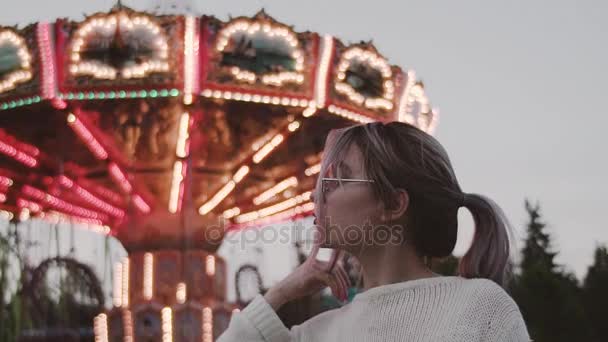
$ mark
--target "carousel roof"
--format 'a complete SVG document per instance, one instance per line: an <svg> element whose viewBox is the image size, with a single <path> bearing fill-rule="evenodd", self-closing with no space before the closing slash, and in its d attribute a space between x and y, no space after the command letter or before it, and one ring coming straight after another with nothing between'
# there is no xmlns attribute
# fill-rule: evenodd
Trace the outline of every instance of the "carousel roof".
<svg viewBox="0 0 608 342"><path fill-rule="evenodd" d="M219 216L227 220L229 230L307 215L314 209L309 197L317 175L325 136L330 129L360 122L399 120L417 125L421 129L431 133L437 121L421 82L416 81L414 72L390 64L370 43L346 44L331 36L308 32L299 32L262 12L252 17L238 17L225 22L209 16L152 15L119 6L106 13L95 13L78 22L60 18L54 23L35 23L23 28L0 27L0 208L4 216L18 218L34 216L50 220L71 220L85 223L100 232L118 235L121 240L138 240L137 227L183 224L185 215L199 225ZM169 233L160 233L157 239L165 239Z"/></svg>

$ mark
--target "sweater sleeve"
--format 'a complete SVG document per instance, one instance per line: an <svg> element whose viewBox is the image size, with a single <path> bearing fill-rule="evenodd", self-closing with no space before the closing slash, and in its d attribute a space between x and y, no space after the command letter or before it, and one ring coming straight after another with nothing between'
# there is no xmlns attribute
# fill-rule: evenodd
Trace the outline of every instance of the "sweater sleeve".
<svg viewBox="0 0 608 342"><path fill-rule="evenodd" d="M281 342L296 341L293 332L286 328L276 313L266 301L262 295L257 295L249 305L242 311L233 315L227 329L219 338L216 342L238 342L244 341L259 342Z"/></svg>

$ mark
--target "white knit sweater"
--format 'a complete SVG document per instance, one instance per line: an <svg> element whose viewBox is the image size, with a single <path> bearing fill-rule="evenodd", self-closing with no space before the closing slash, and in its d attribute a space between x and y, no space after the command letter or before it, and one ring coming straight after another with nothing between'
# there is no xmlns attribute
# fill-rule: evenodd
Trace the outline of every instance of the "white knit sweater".
<svg viewBox="0 0 608 342"><path fill-rule="evenodd" d="M218 342L249 341L266 341L270 342L289 341L434 341L475 342L496 341L530 341L526 327L516 303L512 299L503 289L491 281L483 279L466 279L459 277L434 277L375 287L356 295L352 302L340 308L322 313L289 330L283 324L275 312L260 294L241 312L234 315L227 330L219 337Z"/></svg>

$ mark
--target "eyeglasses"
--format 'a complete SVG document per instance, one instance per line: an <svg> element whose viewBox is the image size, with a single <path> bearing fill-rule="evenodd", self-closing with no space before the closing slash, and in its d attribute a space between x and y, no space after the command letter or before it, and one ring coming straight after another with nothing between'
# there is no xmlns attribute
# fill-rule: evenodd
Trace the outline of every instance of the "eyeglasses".
<svg viewBox="0 0 608 342"><path fill-rule="evenodd" d="M337 189L341 182L360 183L374 183L374 180L360 179L356 179L342 178L344 179L336 178L330 178L324 177L326 178L321 178L321 197L324 204L326 201L327 195L336 189Z"/></svg>

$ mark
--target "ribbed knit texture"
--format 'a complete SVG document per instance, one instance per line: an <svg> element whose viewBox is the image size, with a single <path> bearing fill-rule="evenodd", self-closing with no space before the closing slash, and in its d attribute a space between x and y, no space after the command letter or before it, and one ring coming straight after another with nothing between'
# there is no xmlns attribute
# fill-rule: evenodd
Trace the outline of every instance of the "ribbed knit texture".
<svg viewBox="0 0 608 342"><path fill-rule="evenodd" d="M501 341L526 342L530 341L524 321L516 304L503 289L491 281L483 279L466 279L458 277L434 277L375 287L357 295L352 302L339 309L324 312L289 330L283 325L279 318L262 296L258 296L241 312L234 315L228 328L217 342L250 341L266 341L270 342L289 341L345 341L349 342L370 341L437 341L470 342Z"/></svg>

